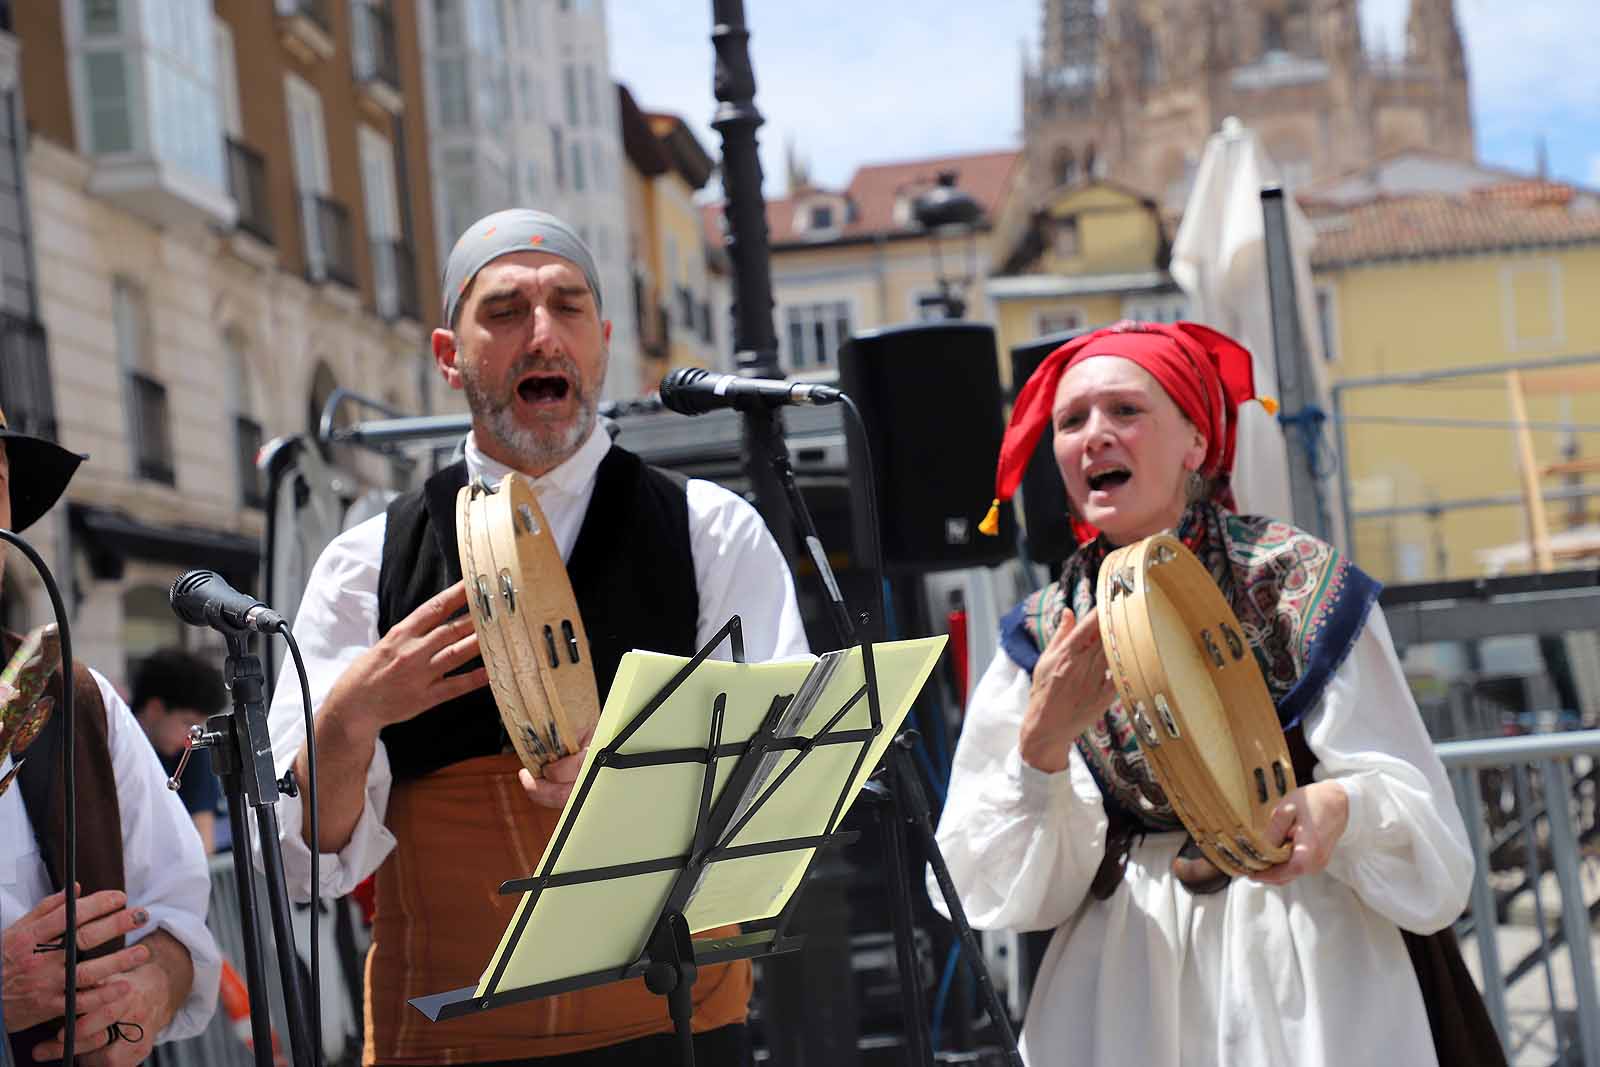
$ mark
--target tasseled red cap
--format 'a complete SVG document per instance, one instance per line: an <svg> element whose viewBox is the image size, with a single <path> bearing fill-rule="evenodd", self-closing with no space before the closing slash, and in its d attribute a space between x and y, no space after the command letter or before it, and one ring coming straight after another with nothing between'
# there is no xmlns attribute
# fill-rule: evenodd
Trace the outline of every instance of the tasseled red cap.
<svg viewBox="0 0 1600 1067"><path fill-rule="evenodd" d="M1271 414L1277 407L1272 400L1255 396L1251 355L1242 345L1216 330L1190 321L1169 324L1126 321L1074 338L1050 354L1031 375L1017 397L1001 448L996 479L996 500L978 529L991 536L998 531L998 506L1014 494L1042 433L1048 428L1061 375L1078 362L1096 356L1117 356L1128 359L1152 374L1208 443L1200 474L1225 482L1233 468L1239 404L1258 398ZM1081 543L1097 533L1085 523L1074 522ZM1223 503L1231 506L1231 493L1224 484L1219 492Z"/></svg>

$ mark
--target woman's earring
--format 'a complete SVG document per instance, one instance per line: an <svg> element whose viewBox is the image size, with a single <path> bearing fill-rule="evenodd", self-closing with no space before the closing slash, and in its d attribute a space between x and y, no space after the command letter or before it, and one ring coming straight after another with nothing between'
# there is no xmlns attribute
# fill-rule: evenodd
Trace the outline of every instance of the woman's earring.
<svg viewBox="0 0 1600 1067"><path fill-rule="evenodd" d="M1186 493L1188 501L1192 504L1200 501L1204 492L1204 480L1198 471L1192 470L1188 472L1186 483Z"/></svg>

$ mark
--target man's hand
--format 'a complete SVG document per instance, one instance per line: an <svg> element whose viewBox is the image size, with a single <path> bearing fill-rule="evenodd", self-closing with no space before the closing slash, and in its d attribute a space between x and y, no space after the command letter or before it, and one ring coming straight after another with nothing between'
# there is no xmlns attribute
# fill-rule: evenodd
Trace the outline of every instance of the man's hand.
<svg viewBox="0 0 1600 1067"><path fill-rule="evenodd" d="M574 753L543 765L538 776L526 768L519 770L519 780L532 801L539 806L559 810L565 807L581 771L593 733L592 726L582 737L579 749Z"/></svg>
<svg viewBox="0 0 1600 1067"><path fill-rule="evenodd" d="M1267 842L1274 846L1287 841L1292 845L1290 859L1250 876L1261 883L1283 886L1302 876L1317 873L1326 868L1333 850L1348 824L1349 795L1338 781L1331 779L1298 788L1283 798L1274 809L1265 831Z"/></svg>
<svg viewBox="0 0 1600 1067"><path fill-rule="evenodd" d="M319 762L319 852L338 852L350 841L364 808L366 780L380 730L388 724L409 720L424 711L486 685L488 672L482 667L460 675L446 675L479 655L478 641L470 615L451 620L452 615L467 605L464 581L429 599L388 631L380 641L357 658L340 676L317 712L315 725ZM303 744L294 765L300 782L310 782L308 750ZM305 841L312 846L310 818L301 826Z"/></svg>
<svg viewBox="0 0 1600 1067"><path fill-rule="evenodd" d="M40 946L56 944L66 929L65 893L58 893L46 898L3 932L4 972L3 999L6 1028L13 1033L64 1015L65 1008L65 953L59 949L39 951ZM127 909L125 893L109 890L78 897L76 913L78 950L87 951L134 930L148 921L148 914L141 909ZM78 963L77 972L78 993L74 1007L79 1014L93 1011L120 997L121 976L151 961L151 949L142 942L101 958Z"/></svg>
<svg viewBox="0 0 1600 1067"><path fill-rule="evenodd" d="M193 980L192 961L183 946L165 930L159 930L145 938L151 950L151 960L106 984L115 991L91 1009L84 1009L81 996L74 1041L78 1062L86 1067L134 1067L148 1059L157 1034L166 1027L188 996ZM61 1058L64 1050L64 1030L35 1049L35 1059L43 1062Z"/></svg>
<svg viewBox="0 0 1600 1067"><path fill-rule="evenodd" d="M429 599L388 631L378 643L359 656L342 674L324 701L324 710L337 709L340 715L362 718L374 734L385 725L408 720L431 708L486 685L488 672L482 667L461 675L448 674L480 654L472 616L450 617L467 605L464 580Z"/></svg>
<svg viewBox="0 0 1600 1067"><path fill-rule="evenodd" d="M1029 701L1020 730L1019 753L1023 761L1036 769L1053 773L1067 768L1072 743L1108 708L1116 696L1102 645L1096 610L1088 612L1070 626L1060 625L1034 667Z"/></svg>

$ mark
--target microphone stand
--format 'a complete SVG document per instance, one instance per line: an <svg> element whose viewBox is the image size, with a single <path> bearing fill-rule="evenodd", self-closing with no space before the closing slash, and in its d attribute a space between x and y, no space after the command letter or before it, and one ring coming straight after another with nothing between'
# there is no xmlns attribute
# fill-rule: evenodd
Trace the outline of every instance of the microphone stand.
<svg viewBox="0 0 1600 1067"><path fill-rule="evenodd" d="M912 1064L930 1066L934 1063L924 1001L918 988L911 890L904 826L908 822L919 836L991 1020L999 1032L1008 1064L1023 1066L1008 1013L993 984L979 942L966 917L934 832L929 804L910 754L916 732L903 729L890 745L879 773L863 789L878 802L878 816L888 842L886 852L902 1006ZM860 643L858 631L831 569L811 515L797 484L781 433L773 437L768 459L804 536L807 549L826 590L834 625L845 648ZM881 552L870 458L862 465L869 482L867 498L871 503L872 558L880 620L884 614ZM841 399L859 421L854 403L846 396ZM864 625L870 620L864 612L860 619Z"/></svg>
<svg viewBox="0 0 1600 1067"><path fill-rule="evenodd" d="M78 957L76 910L76 831L74 668L69 619L59 588L52 573L36 550L11 529L0 528L0 540L17 547L35 568L47 590L56 619L61 652L62 693L61 698L62 780L64 788L64 843L61 878L64 890L65 928L63 936L65 985L63 1019L76 1019L76 981ZM75 1026L63 1026L63 1064L75 1063ZM4 1042L6 1061L10 1059L9 1036L0 1032L0 1042Z"/></svg>
<svg viewBox="0 0 1600 1067"><path fill-rule="evenodd" d="M294 937L275 806L280 794L298 795L292 769L281 782L274 777L274 763L264 701L264 678L260 661L249 649L250 631L224 629L228 650L225 678L232 697L232 710L209 717L205 726L192 728L189 747L174 776L176 781L193 749L210 748L212 765L223 786L234 845L232 849L238 909L242 928L255 1061L258 1067L273 1067L271 1027L263 962L263 947L245 812L246 804L255 808L273 931L294 1067L312 1067L319 1063L320 1035L311 1033Z"/></svg>

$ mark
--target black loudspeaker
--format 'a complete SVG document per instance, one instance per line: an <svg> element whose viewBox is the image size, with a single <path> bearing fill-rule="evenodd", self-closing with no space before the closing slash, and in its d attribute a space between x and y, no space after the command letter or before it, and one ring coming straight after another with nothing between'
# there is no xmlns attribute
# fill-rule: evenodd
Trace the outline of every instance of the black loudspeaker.
<svg viewBox="0 0 1600 1067"><path fill-rule="evenodd" d="M1076 542L1071 529L1065 488L1053 453L1052 432L1046 428L1024 473L1020 493L1022 500L1026 550L1029 559L1036 563L1048 565L1059 564L1075 552ZM1013 398L1032 373L1049 354L1084 331L1070 331L1051 335L1011 348Z"/></svg>
<svg viewBox="0 0 1600 1067"><path fill-rule="evenodd" d="M840 386L860 408L870 447L877 487L884 568L925 571L999 564L1015 552L1015 522L1010 508L1004 508L998 537L983 536L977 529L994 495L994 476L1003 430L997 342L991 325L963 322L939 322L886 328L854 335L839 351ZM859 557L870 559L865 536L866 507L853 506ZM853 498L864 502L857 462L860 451L852 437L850 448Z"/></svg>

